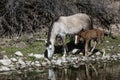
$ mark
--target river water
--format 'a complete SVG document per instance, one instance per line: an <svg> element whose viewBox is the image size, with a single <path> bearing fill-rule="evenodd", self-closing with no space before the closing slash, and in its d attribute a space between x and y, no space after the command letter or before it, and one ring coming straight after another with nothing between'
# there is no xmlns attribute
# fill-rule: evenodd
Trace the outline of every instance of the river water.
<svg viewBox="0 0 120 80"><path fill-rule="evenodd" d="M70 66L66 68L52 68L52 67L47 69L43 68L38 70L28 71L23 70L22 72L22 70L18 71L5 72L1 72L0 75L0 80L120 80L120 62L115 62L115 61L113 62L109 62L105 63L101 62L93 63L88 63L83 65L77 66Z"/></svg>

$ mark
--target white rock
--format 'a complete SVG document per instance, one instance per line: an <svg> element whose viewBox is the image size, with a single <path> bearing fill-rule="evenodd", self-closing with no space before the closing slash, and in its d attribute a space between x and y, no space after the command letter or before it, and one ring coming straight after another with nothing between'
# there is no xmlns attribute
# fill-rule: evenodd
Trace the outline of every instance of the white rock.
<svg viewBox="0 0 120 80"><path fill-rule="evenodd" d="M42 66L46 66L47 64L47 62L42 62L42 64L41 62Z"/></svg>
<svg viewBox="0 0 120 80"><path fill-rule="evenodd" d="M99 51L95 53L97 56L101 55L101 51L100 53Z"/></svg>
<svg viewBox="0 0 120 80"><path fill-rule="evenodd" d="M33 61L26 61L26 64L30 66L32 62Z"/></svg>
<svg viewBox="0 0 120 80"><path fill-rule="evenodd" d="M81 60L83 61L87 61L89 59L85 56L83 56Z"/></svg>
<svg viewBox="0 0 120 80"><path fill-rule="evenodd" d="M13 57L14 58L9 59L12 60L10 61L17 62L17 59Z"/></svg>
<svg viewBox="0 0 120 80"><path fill-rule="evenodd" d="M9 59L7 55L3 55L3 59Z"/></svg>
<svg viewBox="0 0 120 80"><path fill-rule="evenodd" d="M118 44L118 47L120 47L120 44Z"/></svg>
<svg viewBox="0 0 120 80"><path fill-rule="evenodd" d="M35 54L31 53L27 55L30 57L33 57L34 55Z"/></svg>
<svg viewBox="0 0 120 80"><path fill-rule="evenodd" d="M39 61L35 61L35 64L39 64Z"/></svg>
<svg viewBox="0 0 120 80"><path fill-rule="evenodd" d="M44 58L44 54L34 54L34 56L37 60L38 59Z"/></svg>
<svg viewBox="0 0 120 80"><path fill-rule="evenodd" d="M0 62L1 64L6 66L11 64L12 63L10 59L4 59L0 60Z"/></svg>
<svg viewBox="0 0 120 80"><path fill-rule="evenodd" d="M42 65L38 64L34 64L35 66L40 67Z"/></svg>
<svg viewBox="0 0 120 80"><path fill-rule="evenodd" d="M104 59L110 60L110 57L112 57L108 54L107 54L101 58Z"/></svg>
<svg viewBox="0 0 120 80"><path fill-rule="evenodd" d="M35 64L34 65L39 67L40 66L41 66L39 62L40 61L35 61Z"/></svg>
<svg viewBox="0 0 120 80"><path fill-rule="evenodd" d="M111 42L107 40L106 43L107 43Z"/></svg>
<svg viewBox="0 0 120 80"><path fill-rule="evenodd" d="M15 65L12 64L8 66L10 69L11 70L15 70Z"/></svg>
<svg viewBox="0 0 120 80"><path fill-rule="evenodd" d="M110 46L110 49L114 49L116 47L114 46Z"/></svg>
<svg viewBox="0 0 120 80"><path fill-rule="evenodd" d="M61 66L62 60L60 59L58 59L55 64Z"/></svg>
<svg viewBox="0 0 120 80"><path fill-rule="evenodd" d="M74 54L80 49L73 49L72 52Z"/></svg>
<svg viewBox="0 0 120 80"><path fill-rule="evenodd" d="M0 71L10 71L11 69L5 66L1 66L0 69Z"/></svg>
<svg viewBox="0 0 120 80"><path fill-rule="evenodd" d="M21 69L22 68L26 67L26 63L20 58L19 60L18 58L18 65L19 63L21 65Z"/></svg>
<svg viewBox="0 0 120 80"><path fill-rule="evenodd" d="M35 62L31 62L31 65L35 65Z"/></svg>
<svg viewBox="0 0 120 80"><path fill-rule="evenodd" d="M120 56L120 53L116 54L119 56Z"/></svg>
<svg viewBox="0 0 120 80"><path fill-rule="evenodd" d="M17 56L22 57L23 56L22 52L18 51L17 50L14 54Z"/></svg>

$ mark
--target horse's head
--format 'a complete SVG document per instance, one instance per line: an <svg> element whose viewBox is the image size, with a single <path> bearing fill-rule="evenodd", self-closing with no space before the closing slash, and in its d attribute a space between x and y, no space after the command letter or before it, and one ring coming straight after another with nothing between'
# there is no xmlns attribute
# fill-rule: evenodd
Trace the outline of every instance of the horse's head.
<svg viewBox="0 0 120 80"><path fill-rule="evenodd" d="M46 49L44 55L45 57L49 59L53 57L52 56L54 52L54 44L53 46L49 40L46 44Z"/></svg>

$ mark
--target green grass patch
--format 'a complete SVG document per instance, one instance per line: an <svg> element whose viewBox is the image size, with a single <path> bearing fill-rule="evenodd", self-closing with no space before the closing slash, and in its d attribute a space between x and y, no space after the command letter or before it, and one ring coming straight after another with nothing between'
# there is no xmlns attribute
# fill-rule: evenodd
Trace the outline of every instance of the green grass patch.
<svg viewBox="0 0 120 80"><path fill-rule="evenodd" d="M15 55L13 54L17 51L21 51L24 55L27 55L29 53L43 53L45 49L45 43L44 42L34 41L36 42L27 43L27 46L22 48L12 47L14 46L6 47L0 47L0 52L5 51L5 55L6 53L9 57L9 55Z"/></svg>

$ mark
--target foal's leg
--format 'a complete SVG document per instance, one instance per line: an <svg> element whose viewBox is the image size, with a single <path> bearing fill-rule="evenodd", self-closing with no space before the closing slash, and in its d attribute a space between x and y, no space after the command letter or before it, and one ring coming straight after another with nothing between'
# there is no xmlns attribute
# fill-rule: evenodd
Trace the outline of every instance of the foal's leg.
<svg viewBox="0 0 120 80"><path fill-rule="evenodd" d="M94 50L96 46L97 42L95 40L94 45L91 51L90 50L91 54Z"/></svg>
<svg viewBox="0 0 120 80"><path fill-rule="evenodd" d="M88 54L88 46L89 40L85 40L85 56L89 55Z"/></svg>
<svg viewBox="0 0 120 80"><path fill-rule="evenodd" d="M65 57L68 50L65 40L66 36L64 36L66 35L62 36L63 47L64 49L64 53L63 57Z"/></svg>
<svg viewBox="0 0 120 80"><path fill-rule="evenodd" d="M106 56L105 55L105 46L103 37L101 37L101 45L103 54L102 57Z"/></svg>

